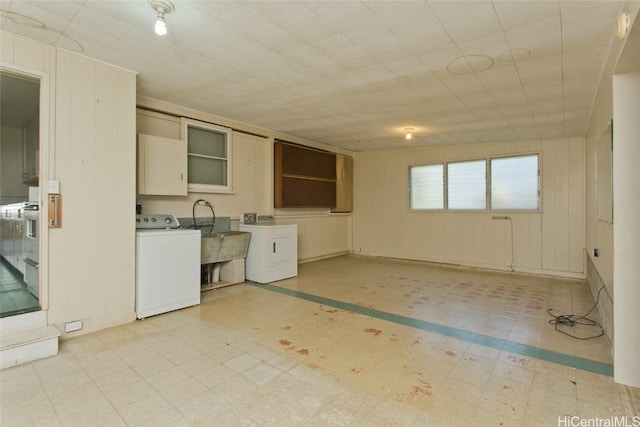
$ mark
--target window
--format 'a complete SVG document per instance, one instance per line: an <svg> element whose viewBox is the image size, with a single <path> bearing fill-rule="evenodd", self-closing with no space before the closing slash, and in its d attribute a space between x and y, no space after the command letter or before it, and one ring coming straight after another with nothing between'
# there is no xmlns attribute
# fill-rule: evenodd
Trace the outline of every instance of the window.
<svg viewBox="0 0 640 427"><path fill-rule="evenodd" d="M538 155L512 157L491 159L491 208L495 210L537 210L539 206L538 171Z"/></svg>
<svg viewBox="0 0 640 427"><path fill-rule="evenodd" d="M481 210L486 209L486 161L485 160L475 161L448 163L447 168L448 190L447 195L448 204L447 202L448 209L473 210Z"/></svg>
<svg viewBox="0 0 640 427"><path fill-rule="evenodd" d="M436 164L413 166L409 166L410 196L410 210L525 210L530 211L539 209L539 154L484 159L468 161L446 162Z"/></svg>
<svg viewBox="0 0 640 427"><path fill-rule="evenodd" d="M439 210L444 209L444 169L443 164L437 164L433 165L429 165L410 167L410 174L411 192L410 203L411 209L422 210Z"/></svg>
<svg viewBox="0 0 640 427"><path fill-rule="evenodd" d="M185 136L187 141L187 164L188 188L193 191L218 192L232 192L231 143L231 133L230 129L188 119L183 119Z"/></svg>

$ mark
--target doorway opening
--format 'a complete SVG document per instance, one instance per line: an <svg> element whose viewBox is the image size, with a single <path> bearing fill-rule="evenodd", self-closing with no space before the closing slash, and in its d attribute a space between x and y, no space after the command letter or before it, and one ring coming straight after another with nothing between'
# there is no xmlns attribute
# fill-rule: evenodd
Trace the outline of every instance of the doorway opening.
<svg viewBox="0 0 640 427"><path fill-rule="evenodd" d="M0 317L6 317L39 310L39 266L40 242L39 229L40 205L39 189L40 117L40 94L41 86L39 78L0 68L0 241Z"/></svg>

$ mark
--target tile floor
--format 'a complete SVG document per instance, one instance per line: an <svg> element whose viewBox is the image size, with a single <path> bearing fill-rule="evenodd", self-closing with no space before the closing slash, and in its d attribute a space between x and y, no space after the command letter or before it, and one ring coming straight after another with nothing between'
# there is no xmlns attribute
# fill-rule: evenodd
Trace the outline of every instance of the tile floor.
<svg viewBox="0 0 640 427"><path fill-rule="evenodd" d="M39 300L29 292L20 274L7 264L3 258L0 262L0 317L4 317L39 310Z"/></svg>
<svg viewBox="0 0 640 427"><path fill-rule="evenodd" d="M267 285L241 284L204 293L201 305L63 341L57 356L0 372L0 422L3 427L32 425L123 426L310 426L333 425L378 426L559 426L559 418L577 416L583 419L638 416L640 391L615 384L610 376L596 373L586 361L610 368L611 358L606 337L580 342L554 331L546 311L549 307L562 313L584 313L594 304L585 282L446 268L420 263L347 256L301 265L299 277ZM581 328L574 333L587 335L595 331ZM539 359L531 349L547 350Z"/></svg>

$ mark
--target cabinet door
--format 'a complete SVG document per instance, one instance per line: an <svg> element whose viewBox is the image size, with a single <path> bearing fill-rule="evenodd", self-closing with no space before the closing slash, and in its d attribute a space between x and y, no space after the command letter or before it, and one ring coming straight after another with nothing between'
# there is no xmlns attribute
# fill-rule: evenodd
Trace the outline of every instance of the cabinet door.
<svg viewBox="0 0 640 427"><path fill-rule="evenodd" d="M144 134L138 134L138 193L145 195L187 195L187 145L185 141Z"/></svg>
<svg viewBox="0 0 640 427"><path fill-rule="evenodd" d="M270 264L273 265L283 263L289 260L290 249L289 247L291 238L289 236L281 236L277 237L274 237L271 242L272 243L270 260Z"/></svg>
<svg viewBox="0 0 640 427"><path fill-rule="evenodd" d="M353 208L353 158L345 155L337 154L336 157L336 202L332 212L352 212Z"/></svg>

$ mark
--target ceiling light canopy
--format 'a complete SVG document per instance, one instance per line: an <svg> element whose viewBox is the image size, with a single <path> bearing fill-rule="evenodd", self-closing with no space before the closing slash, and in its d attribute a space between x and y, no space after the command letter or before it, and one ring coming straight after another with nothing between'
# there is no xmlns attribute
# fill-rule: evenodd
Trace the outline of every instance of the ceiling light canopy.
<svg viewBox="0 0 640 427"><path fill-rule="evenodd" d="M157 17L154 28L155 33L160 36L164 36L167 32L167 28L164 15L174 11L174 5L170 1L166 0L148 0L149 5L156 11Z"/></svg>

